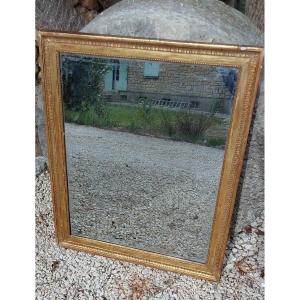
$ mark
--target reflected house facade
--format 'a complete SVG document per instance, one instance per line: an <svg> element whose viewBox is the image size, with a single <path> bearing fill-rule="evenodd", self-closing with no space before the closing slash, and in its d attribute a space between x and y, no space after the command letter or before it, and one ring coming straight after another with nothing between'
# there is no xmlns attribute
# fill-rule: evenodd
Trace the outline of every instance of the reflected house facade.
<svg viewBox="0 0 300 300"><path fill-rule="evenodd" d="M219 102L219 112L225 114L230 114L231 106L234 94L237 77L235 69L218 67L205 65L192 65L165 63L150 61L134 61L110 60L104 78L104 90L103 95L105 99L110 102L116 102L137 103L141 97L149 99L153 105L163 106L171 108L187 108L207 112L211 112L214 103Z"/></svg>
<svg viewBox="0 0 300 300"><path fill-rule="evenodd" d="M83 94L83 82L87 82L92 79L95 74L91 74L91 66L96 63L99 67L99 73L104 74L99 76L100 80L90 91L85 91L85 93L91 92L95 88L101 91L101 96L107 101L111 103L117 103L138 104L140 97L148 99L153 105L175 109L190 109L205 112L211 112L213 107L218 103L218 113L229 115L231 111L232 103L234 97L237 78L237 70L233 68L219 67L208 65L199 65L179 64L162 62L98 58L85 56L77 57L73 55L62 55L64 83L69 82L68 78L70 77L72 95L65 96L66 99Z"/></svg>

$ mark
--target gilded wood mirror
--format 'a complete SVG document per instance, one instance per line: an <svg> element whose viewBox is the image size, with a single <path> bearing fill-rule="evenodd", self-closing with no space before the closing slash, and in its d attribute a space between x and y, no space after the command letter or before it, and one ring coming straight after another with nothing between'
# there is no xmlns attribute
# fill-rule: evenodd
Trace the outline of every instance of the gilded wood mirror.
<svg viewBox="0 0 300 300"><path fill-rule="evenodd" d="M220 276L233 208L257 90L263 57L263 50L259 48L166 41L52 32L39 32L50 171L57 240L61 246L175 272L210 280L218 280Z"/></svg>

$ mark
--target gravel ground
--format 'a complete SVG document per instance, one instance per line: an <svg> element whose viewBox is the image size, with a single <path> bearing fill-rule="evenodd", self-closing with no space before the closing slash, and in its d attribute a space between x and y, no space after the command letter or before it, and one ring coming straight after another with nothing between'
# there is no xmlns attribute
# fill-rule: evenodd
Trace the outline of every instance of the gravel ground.
<svg viewBox="0 0 300 300"><path fill-rule="evenodd" d="M70 203L71 229L73 234L124 245L196 261L205 262L206 260L217 191L224 152L223 150L187 143L151 137L72 124L65 124Z"/></svg>
<svg viewBox="0 0 300 300"><path fill-rule="evenodd" d="M169 272L165 272L128 263L122 262L58 247L55 240L49 176L47 171L36 178L36 299L47 300L57 299L96 300L143 299L152 300L157 299L166 300L185 299L189 300L198 299L211 300L215 299L222 300L245 300L264 299L264 243L263 228L263 220L259 218L250 226L241 232L236 234L228 244L223 272L219 283L212 283Z"/></svg>

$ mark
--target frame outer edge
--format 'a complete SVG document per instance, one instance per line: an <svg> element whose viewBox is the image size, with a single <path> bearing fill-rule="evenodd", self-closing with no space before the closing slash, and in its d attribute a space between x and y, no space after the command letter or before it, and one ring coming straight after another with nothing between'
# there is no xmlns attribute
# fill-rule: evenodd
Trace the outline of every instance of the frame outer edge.
<svg viewBox="0 0 300 300"><path fill-rule="evenodd" d="M45 101L45 124L48 143L48 157L52 188L53 207L56 235L59 245L77 250L124 260L152 267L205 279L216 281L220 279L221 272L236 196L236 192L247 142L258 85L260 78L263 53L262 48L254 48L225 45L215 45L174 41L163 41L104 36L97 36L82 34L38 32L41 60L43 93ZM80 54L86 54L84 50L85 44L95 51L94 55L102 56L99 51L104 48L112 50L114 46L125 50L125 57L130 58L130 49L142 49L154 51L157 58L164 51L178 54L184 58L191 53L199 56L216 55L216 59L224 56L225 61L236 57L242 59L249 64L255 60L257 66L253 72L254 82L249 80L249 72L247 80L247 91L243 92L244 99L240 100L245 102L249 101L250 107L242 112L245 116L238 115L245 123L243 132L239 131L237 135L241 140L241 146L234 147L236 152L238 148L238 170L234 171L235 176L229 193L233 196L227 201L230 205L226 214L221 212L221 216L226 224L225 228L219 228L224 235L220 237L220 233L210 241L207 263L203 264L194 263L195 268L185 268L176 266L176 262L182 261L175 258L169 259L164 263L159 263L152 257L150 261L134 255L141 252L131 247L131 256L121 251L122 247L116 244L114 250L109 250L100 246L101 242L96 246L83 240L81 245L77 243L71 234L68 221L61 219L66 217L64 209L68 208L67 201L67 195L61 194L61 190L66 191L66 180L60 181L66 177L66 173L59 175L62 167L55 161L55 155L62 159L65 150L64 139L61 145L55 148L53 144L54 136L60 136L58 131L60 125L55 124L63 119L57 102L49 97L55 97L58 91L57 87L53 87L53 82L58 79L53 70L58 66L47 65L49 56L54 55L53 51L60 52L65 42L73 43ZM217 230L214 217L211 240L213 233ZM66 156L64 158L63 166L66 172ZM217 203L220 201L219 196L220 188L219 184ZM148 251L141 251L145 254L141 257L147 256ZM218 248L211 250L211 244ZM58 115L52 115L54 109ZM58 192L62 198L58 200ZM229 133L234 129L230 126ZM224 155L223 166L226 161ZM226 204L226 199L221 202ZM48 48L51 43L52 49ZM233 142L231 136L229 141ZM221 177L220 182L225 179ZM164 59L165 62L171 59ZM172 267L169 262L173 262ZM64 208L60 208L62 204ZM216 206L215 215L217 210Z"/></svg>

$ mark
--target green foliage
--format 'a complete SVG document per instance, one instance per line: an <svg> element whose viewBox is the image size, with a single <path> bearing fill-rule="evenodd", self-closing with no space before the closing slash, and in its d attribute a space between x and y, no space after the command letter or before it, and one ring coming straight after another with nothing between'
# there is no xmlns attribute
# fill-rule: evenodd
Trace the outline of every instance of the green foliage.
<svg viewBox="0 0 300 300"><path fill-rule="evenodd" d="M222 99L216 99L213 103L211 107L210 114L212 116L216 115L214 114L217 113L223 113L224 111L224 100Z"/></svg>
<svg viewBox="0 0 300 300"><path fill-rule="evenodd" d="M96 113L99 117L108 118L109 111L108 110L108 106L106 101L102 99L99 99L95 104L95 111Z"/></svg>
<svg viewBox="0 0 300 300"><path fill-rule="evenodd" d="M224 138L208 138L207 141L207 145L214 147L223 146L225 145L226 141L226 139Z"/></svg>
<svg viewBox="0 0 300 300"><path fill-rule="evenodd" d="M174 116L172 119L172 114L170 114L170 112L165 110L161 110L161 128L165 130L165 132L169 135L167 136L172 136L176 133L176 129L174 125Z"/></svg>
<svg viewBox="0 0 300 300"><path fill-rule="evenodd" d="M65 108L64 112L65 116L65 121L67 122L76 123L81 125L85 125L99 127L109 128L118 126L117 122L110 119L108 114L106 115L99 115L96 110L94 106L86 102L82 102L82 110L78 111L75 111L69 110Z"/></svg>
<svg viewBox="0 0 300 300"><path fill-rule="evenodd" d="M140 104L139 109L139 113L142 119L144 119L147 123L151 123L152 119L152 100L145 96L140 96L138 99L138 103Z"/></svg>
<svg viewBox="0 0 300 300"><path fill-rule="evenodd" d="M118 105L110 105L106 103L100 103L98 109L96 105L92 105L83 101L80 111L72 111L65 108L65 121L85 125L93 126L101 128L116 128L137 134L148 134L159 137L171 138L171 139L195 143L205 144L206 139L206 146L219 147L225 145L225 138L214 138L206 135L207 129L215 125L220 125L221 121L217 117L195 113L189 111L185 112L179 112L161 109L151 108L150 112L147 110L146 117L141 111L141 107ZM151 113L151 117L147 117L147 113Z"/></svg>
<svg viewBox="0 0 300 300"><path fill-rule="evenodd" d="M104 84L104 76L108 68L103 59L99 58L84 58L76 60L73 56L67 55L62 55L61 58L62 84L63 97L65 106L68 110L77 111L82 111L82 102L88 103L93 105L99 101L102 101L102 91L101 84Z"/></svg>
<svg viewBox="0 0 300 300"><path fill-rule="evenodd" d="M189 136L193 138L198 138L203 137L205 133L208 128L215 124L215 118L211 116L203 115L198 114L196 115L190 112L182 112L177 114L177 120L176 124L177 128L177 132L184 135Z"/></svg>
<svg viewBox="0 0 300 300"><path fill-rule="evenodd" d="M129 125L127 126L126 127L128 131L134 133L138 133L140 132L142 128L140 122L136 121L138 120L131 119L129 122Z"/></svg>
<svg viewBox="0 0 300 300"><path fill-rule="evenodd" d="M79 116L78 120L79 124L86 125L88 125L95 126L97 122L97 116L95 113L93 106L92 106L88 103L87 102L83 102L85 110L82 110L82 111Z"/></svg>

